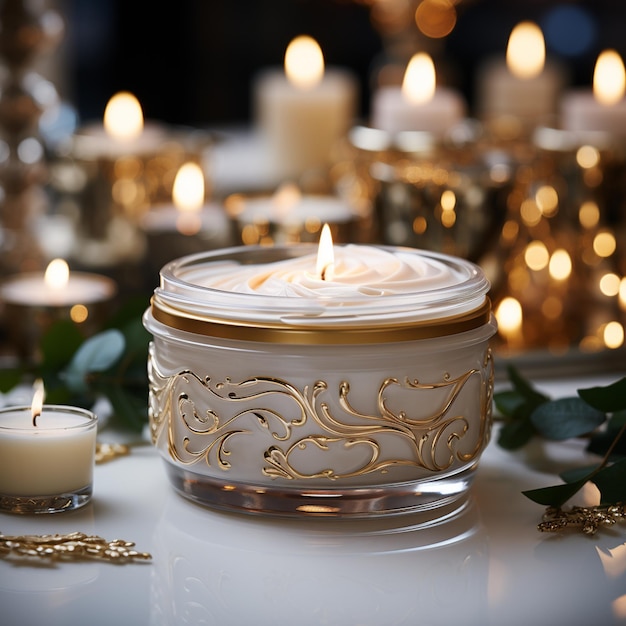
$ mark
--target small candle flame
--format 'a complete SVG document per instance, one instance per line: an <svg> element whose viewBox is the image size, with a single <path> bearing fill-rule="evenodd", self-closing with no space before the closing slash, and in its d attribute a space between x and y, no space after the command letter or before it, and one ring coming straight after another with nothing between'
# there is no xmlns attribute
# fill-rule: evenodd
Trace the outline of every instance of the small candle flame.
<svg viewBox="0 0 626 626"><path fill-rule="evenodd" d="M293 183L284 183L276 190L271 199L273 208L275 209L274 213L279 217L288 215L296 205L300 202L302 195L298 186Z"/></svg>
<svg viewBox="0 0 626 626"><path fill-rule="evenodd" d="M402 93L407 100L415 104L419 104L429 102L434 97L436 86L436 74L434 64L431 57L426 53L417 53L411 59L406 69L403 80L402 87Z"/></svg>
<svg viewBox="0 0 626 626"><path fill-rule="evenodd" d="M284 64L286 75L290 83L301 89L306 90L311 89L317 85L322 80L324 73L324 60L321 48L314 39L305 35L297 37L291 41L286 50Z"/></svg>
<svg viewBox="0 0 626 626"><path fill-rule="evenodd" d="M32 422L33 426L37 426L36 422L37 418L41 415L43 407L43 403L45 394L44 384L42 379L37 379L33 386L33 397L31 407Z"/></svg>
<svg viewBox="0 0 626 626"><path fill-rule="evenodd" d="M543 70L545 63L545 42L541 29L533 22L525 21L517 25L512 31L508 42L506 56L508 68L515 77L522 79L529 79L538 76Z"/></svg>
<svg viewBox="0 0 626 626"><path fill-rule="evenodd" d="M204 203L205 190L204 175L200 166L192 162L187 162L180 167L175 178L172 191L173 201L180 214L177 223L177 228L181 233L189 235L195 234L200 230L201 224L199 213Z"/></svg>
<svg viewBox="0 0 626 626"><path fill-rule="evenodd" d="M56 291L59 291L63 289L67 286L69 279L69 266L65 260L58 258L51 261L47 267L44 274L44 281L46 286Z"/></svg>
<svg viewBox="0 0 626 626"><path fill-rule="evenodd" d="M128 92L119 92L110 99L105 109L104 116L104 125L106 133L117 140L128 141L137 138L143 131L144 122L142 110L139 102L135 96Z"/></svg>
<svg viewBox="0 0 626 626"><path fill-rule="evenodd" d="M626 74L623 61L618 53L614 50L605 50L599 56L596 62L593 79L593 91L595 99L602 104L607 105L613 105L620 101L624 96L626 79Z"/></svg>
<svg viewBox="0 0 626 626"><path fill-rule="evenodd" d="M322 280L327 281L331 281L333 278L334 266L334 255L332 235L328 224L324 224L321 234L319 243L316 267L317 276Z"/></svg>

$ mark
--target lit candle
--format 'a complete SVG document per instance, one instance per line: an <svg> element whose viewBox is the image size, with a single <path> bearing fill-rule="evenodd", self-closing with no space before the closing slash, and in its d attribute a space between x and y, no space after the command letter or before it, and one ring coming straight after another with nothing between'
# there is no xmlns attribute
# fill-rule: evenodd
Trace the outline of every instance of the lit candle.
<svg viewBox="0 0 626 626"><path fill-rule="evenodd" d="M271 195L248 196L241 194L233 194L226 199L225 205L229 215L235 222L242 242L248 244L290 243L317 241L324 223L330 224L338 241L350 241L359 218L356 212L340 197L328 195L302 194L297 186L292 183L285 183Z"/></svg>
<svg viewBox="0 0 626 626"><path fill-rule="evenodd" d="M486 296L489 285L480 268L464 260L414 249L334 244L326 228L319 245L245 246L177 259L165 266L144 323L154 337L149 360L151 432L174 486L184 495L209 506L260 513L357 517L428 509L435 518L449 505L454 509L464 500L477 461L488 439L493 368L488 343L495 330Z"/></svg>
<svg viewBox="0 0 626 626"><path fill-rule="evenodd" d="M286 178L299 175L308 170L324 168L328 165L334 144L348 131L356 116L358 87L355 77L346 70L335 68L325 69L322 51L315 40L307 36L299 36L290 43L285 54L284 70L267 70L258 76L253 87L256 124L268 146L270 159L274 161L275 168Z"/></svg>
<svg viewBox="0 0 626 626"><path fill-rule="evenodd" d="M111 97L105 109L102 124L96 124L88 125L77 133L73 139L73 150L76 157L88 160L103 159L114 159L124 156L138 156L156 153L167 138L167 134L162 126L154 122L145 123L140 103L134 95L128 92L120 92Z"/></svg>
<svg viewBox="0 0 626 626"><path fill-rule="evenodd" d="M481 68L478 74L477 95L477 112L479 117L488 121L497 121L503 118L515 119L526 128L532 128L538 125L554 123L559 95L564 85L564 74L561 68L552 60L546 62L544 37L540 28L532 22L521 22L511 31L506 52L506 59L492 59Z"/></svg>
<svg viewBox="0 0 626 626"><path fill-rule="evenodd" d="M35 391L31 407L11 407L0 410L0 510L17 513L47 513L73 510L88 503L92 494L93 473L97 427L97 418L93 413L76 407L43 405L43 385Z"/></svg>
<svg viewBox="0 0 626 626"><path fill-rule="evenodd" d="M624 96L625 73L623 61L617 52L610 50L606 50L599 55L595 66L593 80L593 90L574 90L565 94L561 103L561 125L565 130L576 131L602 131L624 137L626 133L626 100Z"/></svg>
<svg viewBox="0 0 626 626"><path fill-rule="evenodd" d="M31 272L18 274L10 277L0 284L0 300L4 305L11 340L20 357L27 360L36 359L40 339L43 334L55 320L68 319L80 326L85 335L97 331L117 291L116 282L106 277L98 274L79 272L70 272L67 263L62 259L53 259L44 272Z"/></svg>
<svg viewBox="0 0 626 626"><path fill-rule="evenodd" d="M87 305L110 300L115 295L116 289L115 283L111 279L98 274L79 272L70 272L67 263L62 259L54 259L48 265L45 272L32 272L19 274L9 278L0 286L0 295L5 303L19 306L70 308L76 305Z"/></svg>
<svg viewBox="0 0 626 626"><path fill-rule="evenodd" d="M435 135L443 135L465 117L466 106L462 96L456 91L449 88L436 86L436 73L431 57L425 53L418 53L412 57L406 69L402 86L388 86L380 88L374 95L372 103L372 118L371 123L373 127L393 134L404 131L428 131Z"/></svg>
<svg viewBox="0 0 626 626"><path fill-rule="evenodd" d="M219 243L226 243L229 232L229 225L224 210L215 203L206 203L205 198L205 181L203 169L195 162L187 162L180 167L175 177L172 192L172 204L154 205L142 218L141 223L142 229L151 235L168 234L177 234L191 236L201 233L204 239L214 239Z"/></svg>

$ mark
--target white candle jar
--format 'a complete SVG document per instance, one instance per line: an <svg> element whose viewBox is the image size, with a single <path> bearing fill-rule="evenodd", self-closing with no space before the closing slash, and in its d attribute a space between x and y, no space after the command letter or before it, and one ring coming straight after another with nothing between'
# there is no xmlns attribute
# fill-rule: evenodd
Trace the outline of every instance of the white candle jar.
<svg viewBox="0 0 626 626"><path fill-rule="evenodd" d="M490 285L479 268L466 260L414 249L355 246L334 246L340 257L332 281L300 296L235 291L229 277L249 274L271 276L275 267L294 267L293 274L303 271L315 247L306 244L282 247L242 247L183 257L166 265L143 323L154 337L149 356L151 438L164 459L171 484L184 496L214 508L293 516L332 516L355 517L425 511L443 511L465 500L478 460L490 436L493 369L489 340L496 330L486 293ZM368 285L345 291L340 283L343 272L348 277L351 257L364 249L373 255L376 272L383 261L417 266L417 287L411 291L412 279L393 294Z"/></svg>

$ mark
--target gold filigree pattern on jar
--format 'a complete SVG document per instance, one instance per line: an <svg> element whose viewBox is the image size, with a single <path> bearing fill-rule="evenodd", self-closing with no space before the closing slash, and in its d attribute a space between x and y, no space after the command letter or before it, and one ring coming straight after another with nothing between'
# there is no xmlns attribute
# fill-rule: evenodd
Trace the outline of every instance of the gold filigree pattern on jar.
<svg viewBox="0 0 626 626"><path fill-rule="evenodd" d="M489 286L479 268L462 259L407 249L336 245L334 273L326 282L309 269L312 247L303 245L278 248L237 248L175 260L161 270L161 283L143 320L154 337L149 357L151 439L162 454L172 485L185 496L211 507L257 513L354 517L428 511L436 518L447 507L464 502L481 454L490 437L493 367L489 341L495 330L486 293ZM280 277L281 287L266 285Z"/></svg>

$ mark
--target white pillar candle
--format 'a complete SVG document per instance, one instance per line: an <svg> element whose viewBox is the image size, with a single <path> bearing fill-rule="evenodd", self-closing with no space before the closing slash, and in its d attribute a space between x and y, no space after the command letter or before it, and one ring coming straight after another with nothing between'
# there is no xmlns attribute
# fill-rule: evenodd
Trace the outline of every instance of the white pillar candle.
<svg viewBox="0 0 626 626"><path fill-rule="evenodd" d="M76 157L87 160L107 159L111 160L126 156L143 156L155 154L167 139L167 134L164 127L154 122L145 123L140 103L135 96L127 92L121 92L114 95L108 103L104 113L103 124L90 124L79 130L73 138L73 152Z"/></svg>
<svg viewBox="0 0 626 626"><path fill-rule="evenodd" d="M464 118L466 111L466 105L461 95L453 89L436 86L435 68L431 58L422 52L412 58L407 67L402 86L388 86L378 89L373 96L371 125L375 128L394 134L404 131L427 131L437 136L443 135Z"/></svg>
<svg viewBox="0 0 626 626"><path fill-rule="evenodd" d="M5 282L0 285L0 297L5 303L25 307L37 307L66 308L78 304L87 305L110 300L116 294L116 286L112 280L102 275L83 272L70 272L65 262L61 260L54 260L48 266L46 272L28 272L9 277Z"/></svg>
<svg viewBox="0 0 626 626"><path fill-rule="evenodd" d="M352 245L338 246L329 245L248 246L183 258L166 265L144 323L154 336L149 362L151 427L153 439L163 457L174 486L184 494L209 506L292 515L336 515L361 516L434 509L463 499L490 429L492 365L488 342L495 330L485 295L489 285L479 268L464 260L415 250Z"/></svg>
<svg viewBox="0 0 626 626"><path fill-rule="evenodd" d="M621 57L614 51L607 50L599 55L594 72L593 90L573 90L566 93L561 102L561 126L566 130L579 132L594 131L601 131L622 137L626 137L626 100L624 96L624 88L625 76L624 67Z"/></svg>
<svg viewBox="0 0 626 626"><path fill-rule="evenodd" d="M479 69L477 77L477 116L487 121L493 121L502 118L516 118L525 128L532 128L538 125L555 123L559 97L565 82L563 70L555 61L545 61L545 45L543 35L538 26L530 22L522 22L513 29L508 43L506 59L492 59Z"/></svg>
<svg viewBox="0 0 626 626"><path fill-rule="evenodd" d="M69 510L85 504L91 497L97 428L97 418L93 413L75 407L44 405L34 426L31 407L11 407L0 410L0 508L17 512L54 512L56 505L61 510Z"/></svg>
<svg viewBox="0 0 626 626"><path fill-rule="evenodd" d="M285 57L285 71L269 69L259 74L253 84L254 113L255 123L267 145L268 156L283 179L298 176L307 170L327 168L335 143L347 133L357 114L358 85L355 76L347 70L336 68L325 69L321 51L315 41L307 37L300 37L293 41L288 48ZM308 47L302 55L297 51L300 43ZM315 71L308 71L313 66Z"/></svg>

